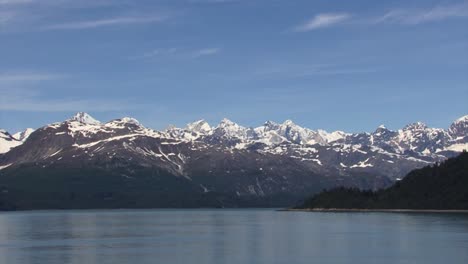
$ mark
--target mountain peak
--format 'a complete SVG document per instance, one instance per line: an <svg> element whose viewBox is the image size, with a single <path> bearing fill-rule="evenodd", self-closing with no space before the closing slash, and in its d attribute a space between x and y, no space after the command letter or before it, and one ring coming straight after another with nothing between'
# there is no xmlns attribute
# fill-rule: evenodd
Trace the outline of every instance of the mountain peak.
<svg viewBox="0 0 468 264"><path fill-rule="evenodd" d="M285 120L283 123L283 125L290 126L294 126L295 124L292 120L288 119L289 120Z"/></svg>
<svg viewBox="0 0 468 264"><path fill-rule="evenodd" d="M412 123L404 127L403 130L423 130L427 128L428 128L426 124L422 122L414 122L416 123Z"/></svg>
<svg viewBox="0 0 468 264"><path fill-rule="evenodd" d="M264 125L277 125L277 123L273 121L269 120L265 122Z"/></svg>
<svg viewBox="0 0 468 264"><path fill-rule="evenodd" d="M457 138L466 138L466 137L468 130L468 115L462 116L464 117L459 118L453 122L448 130L452 137Z"/></svg>
<svg viewBox="0 0 468 264"><path fill-rule="evenodd" d="M388 131L389 131L387 127L386 126L382 124L383 125L378 126L376 130L375 130L373 134L377 134L386 133Z"/></svg>
<svg viewBox="0 0 468 264"><path fill-rule="evenodd" d="M88 114L84 112L78 112L78 113L73 116L73 117L68 120L72 121L76 121L85 124L93 125L97 125L101 123Z"/></svg>
<svg viewBox="0 0 468 264"><path fill-rule="evenodd" d="M128 123L138 125L140 125L140 123L137 119L130 117L124 117L119 120L124 123Z"/></svg>
<svg viewBox="0 0 468 264"><path fill-rule="evenodd" d="M202 119L188 124L186 128L187 130L199 133L204 133L208 132L212 130L211 126L206 121Z"/></svg>
<svg viewBox="0 0 468 264"><path fill-rule="evenodd" d="M262 127L265 129L270 129L268 130L274 129L280 126L279 125L279 124L273 121L266 121L263 125Z"/></svg>
<svg viewBox="0 0 468 264"><path fill-rule="evenodd" d="M4 129L0 129L0 154L2 154L8 152L10 149L19 145L23 143L22 142L16 139L9 133L5 130ZM0 168L1 170L1 166Z"/></svg>
<svg viewBox="0 0 468 264"><path fill-rule="evenodd" d="M220 123L219 126L236 126L237 124L230 120L226 118L223 118Z"/></svg>
<svg viewBox="0 0 468 264"><path fill-rule="evenodd" d="M29 136L33 131L34 133L34 129L30 128L27 128L26 130L16 133L13 135L11 136L14 138L20 141L25 141Z"/></svg>
<svg viewBox="0 0 468 264"><path fill-rule="evenodd" d="M454 121L454 123L468 122L468 115L464 115L466 116L463 116Z"/></svg>

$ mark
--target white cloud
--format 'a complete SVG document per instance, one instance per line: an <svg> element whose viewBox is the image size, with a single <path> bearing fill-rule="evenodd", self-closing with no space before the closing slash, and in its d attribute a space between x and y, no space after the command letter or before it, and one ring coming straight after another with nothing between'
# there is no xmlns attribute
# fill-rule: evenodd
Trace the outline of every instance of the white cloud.
<svg viewBox="0 0 468 264"><path fill-rule="evenodd" d="M157 22L163 21L166 18L162 16L151 16L147 17L120 17L109 19L105 19L85 21L66 23L51 25L43 27L44 30L64 30L71 29L69 30L78 29L87 29L108 26L122 25L137 24L141 24Z"/></svg>
<svg viewBox="0 0 468 264"><path fill-rule="evenodd" d="M205 48L207 49L202 49L197 51L193 53L193 58L198 58L200 57L214 55L220 52L222 50L218 48Z"/></svg>
<svg viewBox="0 0 468 264"><path fill-rule="evenodd" d="M313 18L308 21L304 24L298 26L294 28L294 31L299 32L305 32L321 28L328 27L341 23L346 20L348 20L351 16L350 14L346 13L323 13L317 15Z"/></svg>
<svg viewBox="0 0 468 264"><path fill-rule="evenodd" d="M437 6L430 9L422 9L414 10L398 9L392 10L388 12L379 18L375 20L375 23L394 23L415 25L428 22L439 21L447 19L454 18L468 17L468 3L455 5L447 6Z"/></svg>

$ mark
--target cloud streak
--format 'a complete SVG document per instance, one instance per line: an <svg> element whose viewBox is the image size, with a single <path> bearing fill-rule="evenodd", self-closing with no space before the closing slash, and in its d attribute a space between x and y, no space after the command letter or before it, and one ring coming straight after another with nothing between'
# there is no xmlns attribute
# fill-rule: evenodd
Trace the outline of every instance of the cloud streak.
<svg viewBox="0 0 468 264"><path fill-rule="evenodd" d="M375 20L375 23L393 23L400 24L415 25L430 22L440 21L453 18L459 18L468 17L468 3L461 4L448 6L437 6L430 9L407 10L403 9L398 9L392 10Z"/></svg>
<svg viewBox="0 0 468 264"><path fill-rule="evenodd" d="M78 99L63 99L55 100L43 99L32 97L28 98L12 96L14 97L8 97L0 99L0 110L5 111L21 111L52 112L81 111L81 110L103 112L124 110L133 109L139 109L148 106L144 106L137 104L129 104L128 102L120 101L100 100Z"/></svg>
<svg viewBox="0 0 468 264"><path fill-rule="evenodd" d="M143 104L125 102L120 100L105 99L71 98L50 99L50 94L45 93L37 84L43 82L60 80L68 77L67 75L48 73L38 73L30 72L28 73L0 73L0 107L0 111L21 111L52 112L76 111L84 109L91 111L102 111L100 112L134 109L139 109L148 106Z"/></svg>
<svg viewBox="0 0 468 264"><path fill-rule="evenodd" d="M34 1L32 0L0 0L0 6L3 5L9 5L26 4L31 3Z"/></svg>
<svg viewBox="0 0 468 264"><path fill-rule="evenodd" d="M391 10L377 18L362 18L360 22L364 21L364 24L385 24L416 25L431 22L443 21L443 20L468 17L468 1L460 4L442 6L442 5L424 9L395 9ZM351 20L360 24L358 19L348 13L320 13L304 23L293 28L293 32L306 32L323 28L334 26L345 22Z"/></svg>
<svg viewBox="0 0 468 264"><path fill-rule="evenodd" d="M365 74L373 73L379 71L374 67L369 67L365 68L352 65L321 64L302 65L300 64L279 64L275 65L269 65L268 67L262 68L252 71L257 77L268 79L273 78L307 78L316 76L331 75L342 75Z"/></svg>
<svg viewBox="0 0 468 264"><path fill-rule="evenodd" d="M170 55L177 53L178 49L176 48L170 48L166 49L157 49L147 52L144 53L140 55L130 56L129 58L130 60L147 59L159 56Z"/></svg>
<svg viewBox="0 0 468 264"><path fill-rule="evenodd" d="M238 2L242 0L189 0L190 3L207 4L218 4L227 3Z"/></svg>
<svg viewBox="0 0 468 264"><path fill-rule="evenodd" d="M206 56L209 56L217 54L222 50L218 48L207 48L205 49L201 49L193 53L193 58L198 58Z"/></svg>
<svg viewBox="0 0 468 264"><path fill-rule="evenodd" d="M120 17L108 19L93 20L85 21L81 21L68 23L56 24L43 27L43 30L72 30L89 29L101 27L122 25L141 24L151 23L164 21L166 17L160 16L150 16L148 17Z"/></svg>
<svg viewBox="0 0 468 264"><path fill-rule="evenodd" d="M196 50L186 50L179 48L164 48L160 49L157 49L144 53L140 55L136 55L128 57L128 59L133 60L148 59L156 57L162 56L185 59L190 58L194 59L206 56L214 55L222 51L220 48L207 48Z"/></svg>
<svg viewBox="0 0 468 264"><path fill-rule="evenodd" d="M28 82L47 81L61 79L65 78L67 76L58 74L40 73L0 73L0 83L5 82Z"/></svg>
<svg viewBox="0 0 468 264"><path fill-rule="evenodd" d="M351 17L351 15L347 13L323 13L317 15L305 23L301 25L297 26L293 29L296 32L306 32L314 30L321 28L329 27L343 22Z"/></svg>

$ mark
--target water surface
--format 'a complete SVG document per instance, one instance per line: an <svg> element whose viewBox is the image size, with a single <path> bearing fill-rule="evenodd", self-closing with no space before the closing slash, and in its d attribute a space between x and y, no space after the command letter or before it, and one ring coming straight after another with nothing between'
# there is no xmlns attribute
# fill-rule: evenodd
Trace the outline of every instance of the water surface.
<svg viewBox="0 0 468 264"><path fill-rule="evenodd" d="M253 263L257 264L268 263L413 263L468 263L468 215L458 214L378 213L357 213L279 212L269 209L245 210L116 210L8 212L0 213L0 263L16 264L41 263L59 264L70 263L97 263L101 264L140 263Z"/></svg>

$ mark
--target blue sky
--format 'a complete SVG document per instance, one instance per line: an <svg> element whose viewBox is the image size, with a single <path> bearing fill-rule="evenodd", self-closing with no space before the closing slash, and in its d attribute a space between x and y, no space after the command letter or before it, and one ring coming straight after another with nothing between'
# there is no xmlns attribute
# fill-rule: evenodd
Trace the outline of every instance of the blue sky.
<svg viewBox="0 0 468 264"><path fill-rule="evenodd" d="M64 120L78 111L85 111L102 121L125 116L135 117L148 127L162 129L171 124L182 126L194 120L205 119L213 125L225 117L246 126L257 126L268 120L280 122L290 118L300 125L314 129L357 131L371 131L383 123L395 130L410 122L421 121L436 127L446 127L455 119L468 113L468 1L386 1L358 0L354 1L270 0L157 0L150 1L110 0L77 1L69 0L0 0L0 127L13 132L29 127L37 128L47 123Z"/></svg>

